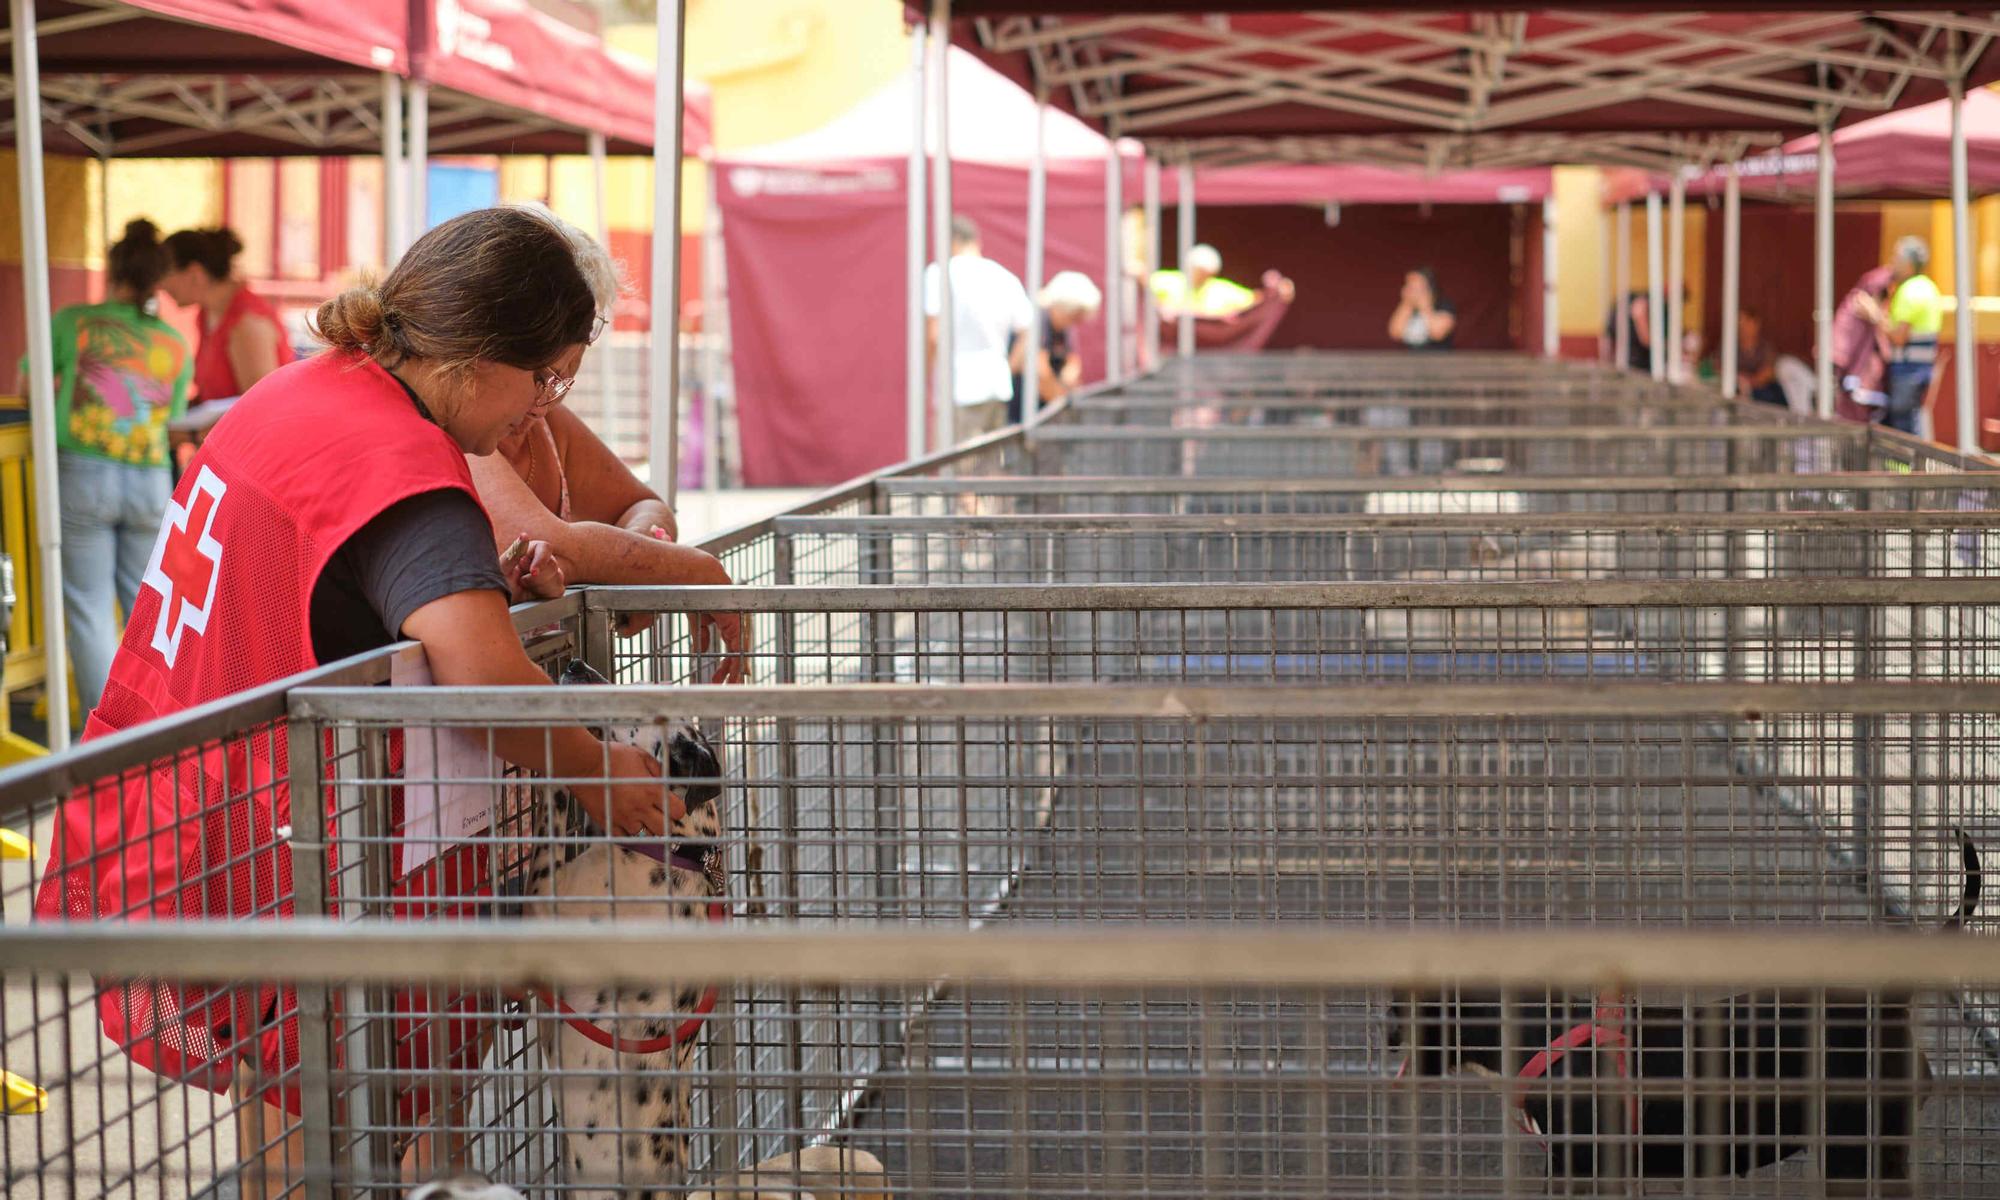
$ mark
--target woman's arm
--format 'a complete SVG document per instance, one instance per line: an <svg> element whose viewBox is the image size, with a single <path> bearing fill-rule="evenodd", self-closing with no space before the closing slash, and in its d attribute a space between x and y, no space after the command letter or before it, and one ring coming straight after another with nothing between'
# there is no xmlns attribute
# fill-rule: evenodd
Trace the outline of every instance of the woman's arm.
<svg viewBox="0 0 2000 1200"><path fill-rule="evenodd" d="M1433 310L1426 316L1426 325L1429 335L1429 341L1440 342L1450 337L1455 328L1456 319L1454 312Z"/></svg>
<svg viewBox="0 0 2000 1200"><path fill-rule="evenodd" d="M231 331L226 350L231 368L242 390L246 391L265 376L276 370L279 364L279 346L282 332L276 323L265 319L240 320Z"/></svg>
<svg viewBox="0 0 2000 1200"><path fill-rule="evenodd" d="M705 551L601 521L563 521L546 507L503 456L467 457L476 489L489 514L496 549L504 549L521 537L547 543L555 567L566 584L707 585L727 585L733 582L719 561ZM733 657L723 665L724 676L740 675L744 635L741 616L734 614L709 614L693 624L697 641L706 642L712 630ZM623 623L621 631L630 634L645 626L644 620Z"/></svg>
<svg viewBox="0 0 2000 1200"><path fill-rule="evenodd" d="M666 530L670 542L678 539L678 527L674 515L657 490L640 481L627 465L574 413L558 405L545 416L569 483L573 520L611 524L642 536L649 536L654 525Z"/></svg>
<svg viewBox="0 0 2000 1200"><path fill-rule="evenodd" d="M663 835L668 821L684 815L684 800L662 782L660 763L631 745L603 742L578 726L494 728L493 747L502 759L521 768L560 779L604 782L572 784L574 795L601 827L616 836ZM549 678L525 655L500 593L485 589L455 593L421 606L405 620L400 633L423 643L433 680L440 686L551 686Z"/></svg>
<svg viewBox="0 0 2000 1200"><path fill-rule="evenodd" d="M1047 350L1038 351L1038 392L1041 401L1045 403L1060 399L1067 391L1062 380L1052 368L1050 356Z"/></svg>
<svg viewBox="0 0 2000 1200"><path fill-rule="evenodd" d="M1407 324L1414 312L1414 306L1407 300L1403 300L1393 312L1388 324L1388 334L1393 340L1400 341L1404 340Z"/></svg>

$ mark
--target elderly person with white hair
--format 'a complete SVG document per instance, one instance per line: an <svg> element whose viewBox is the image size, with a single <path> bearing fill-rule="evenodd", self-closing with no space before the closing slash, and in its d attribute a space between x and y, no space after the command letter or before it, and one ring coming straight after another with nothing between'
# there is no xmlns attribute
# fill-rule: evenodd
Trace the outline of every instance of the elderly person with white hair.
<svg viewBox="0 0 2000 1200"><path fill-rule="evenodd" d="M1887 401L1883 411L1883 424L1905 432L1916 434L1934 370L1944 317L1942 290L1926 273L1930 258L1929 246L1920 238L1908 235L1897 242L1891 266L1891 291L1886 307L1865 296L1860 311L1877 329L1877 341L1887 361Z"/></svg>
<svg viewBox="0 0 2000 1200"><path fill-rule="evenodd" d="M492 454L468 457L472 477L490 518L496 545L506 549L522 538L546 544L553 559L549 566L564 584L726 585L732 581L720 562L706 551L677 543L678 529L674 514L657 491L641 480L562 400L574 384L582 346L572 357L556 364L546 398L519 427L509 431ZM588 233L534 205L538 213L560 228L571 244L579 271L592 289L598 312L596 332L603 332L619 291L617 269L603 248ZM740 620L727 614L713 620L729 649L741 650ZM620 630L631 634L650 622L628 618Z"/></svg>
<svg viewBox="0 0 2000 1200"><path fill-rule="evenodd" d="M1198 243L1189 252L1185 276L1180 270L1160 270L1153 275L1151 285L1162 316L1168 319L1178 318L1184 311L1198 317L1230 317L1251 308L1260 300L1260 293L1221 276L1222 258L1214 246Z"/></svg>
<svg viewBox="0 0 2000 1200"><path fill-rule="evenodd" d="M1095 319L1102 305L1102 293L1090 278L1077 271L1063 271L1053 276L1035 297L1041 320L1041 332L1035 376L1038 382L1038 403L1046 404L1065 397L1081 383L1083 362L1071 333L1080 322ZM1009 408L1009 423L1019 423L1024 415L1022 384L1026 338L1016 338L1010 357L1016 380Z"/></svg>

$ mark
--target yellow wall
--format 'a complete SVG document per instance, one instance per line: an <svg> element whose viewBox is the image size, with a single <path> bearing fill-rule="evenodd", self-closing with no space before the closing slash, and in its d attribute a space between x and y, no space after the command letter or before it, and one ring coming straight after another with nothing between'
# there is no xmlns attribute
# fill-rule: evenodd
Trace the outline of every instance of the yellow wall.
<svg viewBox="0 0 2000 1200"><path fill-rule="evenodd" d="M1565 336L1595 336L1605 319L1604 303L1610 264L1603 261L1606 244L1603 211L1600 204L1601 172L1591 167L1558 167L1554 176L1556 206L1559 330Z"/></svg>
<svg viewBox="0 0 2000 1200"><path fill-rule="evenodd" d="M47 200L48 239L52 265L59 267L98 267L102 265L101 216L97 161L73 157L48 157L45 163L45 193ZM0 169L8 183L0 188L0 262L17 265L21 259L19 192L14 182L19 168L13 150L0 151Z"/></svg>
<svg viewBox="0 0 2000 1200"><path fill-rule="evenodd" d="M686 66L688 75L710 86L715 105L715 145L724 152L784 139L815 129L898 76L907 66L909 53L901 0L693 0L687 5ZM651 28L612 31L612 44L651 56ZM648 41L643 50L626 40L638 36Z"/></svg>

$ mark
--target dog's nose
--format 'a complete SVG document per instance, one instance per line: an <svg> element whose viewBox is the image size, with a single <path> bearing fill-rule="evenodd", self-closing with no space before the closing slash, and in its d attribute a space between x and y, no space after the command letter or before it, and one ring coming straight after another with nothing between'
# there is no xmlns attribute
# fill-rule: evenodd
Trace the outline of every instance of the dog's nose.
<svg viewBox="0 0 2000 1200"><path fill-rule="evenodd" d="M721 772L718 758L704 738L693 732L676 732L671 739L668 751L668 773L674 779L701 780L685 787L685 802L689 809L712 802L721 794L718 782Z"/></svg>

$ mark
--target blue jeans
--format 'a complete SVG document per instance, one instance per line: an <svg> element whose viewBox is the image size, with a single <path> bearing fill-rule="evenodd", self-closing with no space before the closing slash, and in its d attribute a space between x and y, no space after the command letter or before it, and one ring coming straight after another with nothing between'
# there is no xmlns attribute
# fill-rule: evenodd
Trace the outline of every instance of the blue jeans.
<svg viewBox="0 0 2000 1200"><path fill-rule="evenodd" d="M1889 399L1884 411L1883 424L1894 429L1913 434L1917 433L1917 424L1932 378L1934 365L1930 363L1894 363L1889 365L1886 384Z"/></svg>
<svg viewBox="0 0 2000 1200"><path fill-rule="evenodd" d="M62 567L65 618L71 659L80 706L86 714L99 703L118 640L115 611L130 614L171 492L170 469L117 463L85 455L65 452L58 455L61 507Z"/></svg>

